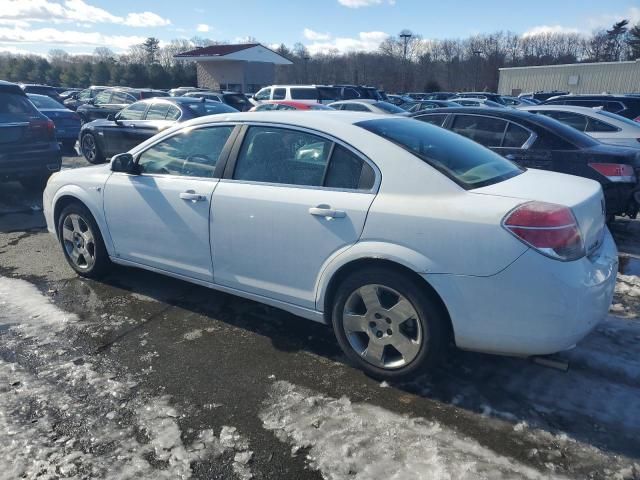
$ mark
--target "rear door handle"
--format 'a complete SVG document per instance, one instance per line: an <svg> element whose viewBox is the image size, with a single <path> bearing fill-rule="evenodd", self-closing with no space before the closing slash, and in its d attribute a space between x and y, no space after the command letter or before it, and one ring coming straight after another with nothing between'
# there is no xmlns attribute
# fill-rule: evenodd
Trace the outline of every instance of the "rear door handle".
<svg viewBox="0 0 640 480"><path fill-rule="evenodd" d="M318 216L330 218L342 218L346 216L346 213L343 211L331 209L329 206L323 205L318 206L309 208L309 214L314 216Z"/></svg>
<svg viewBox="0 0 640 480"><path fill-rule="evenodd" d="M192 190L188 190L188 191L180 193L179 195L180 199L187 201L197 202L200 201L205 201L206 197L203 195L199 194Z"/></svg>

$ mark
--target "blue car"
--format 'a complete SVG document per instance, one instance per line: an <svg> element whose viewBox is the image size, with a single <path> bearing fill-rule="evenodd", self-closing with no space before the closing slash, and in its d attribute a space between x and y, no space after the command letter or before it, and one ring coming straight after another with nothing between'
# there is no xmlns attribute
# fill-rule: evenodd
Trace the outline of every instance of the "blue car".
<svg viewBox="0 0 640 480"><path fill-rule="evenodd" d="M27 94L28 98L36 107L39 111L53 121L55 125L56 138L61 145L63 153L72 153L81 128L81 121L78 114L68 109L48 96L36 94Z"/></svg>

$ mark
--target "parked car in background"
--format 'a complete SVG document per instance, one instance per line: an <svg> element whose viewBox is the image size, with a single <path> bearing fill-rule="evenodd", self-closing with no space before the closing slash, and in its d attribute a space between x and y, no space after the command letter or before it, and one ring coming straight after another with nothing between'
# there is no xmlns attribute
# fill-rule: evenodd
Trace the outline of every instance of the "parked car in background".
<svg viewBox="0 0 640 480"><path fill-rule="evenodd" d="M600 108L579 107L567 105L541 105L530 107L522 107L521 110L546 115L570 126L604 143L620 145L629 147L640 148L640 123L627 118L604 110Z"/></svg>
<svg viewBox="0 0 640 480"><path fill-rule="evenodd" d="M220 91L192 91L182 95L186 97L204 98L209 100L222 102L232 107L238 111L248 111L254 106L247 98L244 94L238 92Z"/></svg>
<svg viewBox="0 0 640 480"><path fill-rule="evenodd" d="M262 102L269 101L279 101L283 100L292 101L297 101L307 103L330 103L340 98L340 88L335 86L297 85L274 85L260 89L254 96L252 100L256 105Z"/></svg>
<svg viewBox="0 0 640 480"><path fill-rule="evenodd" d="M140 89L120 87L108 88L97 94L95 98L87 103L78 107L76 111L80 115L82 123L86 123L98 119L106 118L110 115L118 112L127 106L143 99L159 97L169 97L168 93L160 90L148 89Z"/></svg>
<svg viewBox="0 0 640 480"><path fill-rule="evenodd" d="M606 200L606 213L609 220L615 215L627 215L633 219L637 216L640 200L638 178L640 174L640 152L635 149L603 144L583 133L549 117L515 109L492 109L460 108L435 110L415 114L414 118L437 125L476 141L524 167L548 170L580 176L598 181L602 186Z"/></svg>
<svg viewBox="0 0 640 480"><path fill-rule="evenodd" d="M113 263L150 270L258 301L332 326L338 342L350 361L375 377L390 379L421 374L437 363L450 342L464 349L518 356L549 354L573 347L607 316L616 283L617 249L604 221L601 185L588 179L522 168L472 141L409 118L354 113L328 116L296 112L244 113L200 118L163 133L112 160L111 165L62 171L51 179L42 198L47 227L60 243L63 256L79 275L94 278L106 274Z"/></svg>
<svg viewBox="0 0 640 480"><path fill-rule="evenodd" d="M508 108L506 105L497 103L491 100L483 98L467 97L453 97L448 101L457 103L459 106L472 107L480 107L503 108Z"/></svg>
<svg viewBox="0 0 640 480"><path fill-rule="evenodd" d="M567 95L570 93L567 91L561 91L556 90L552 91L542 91L522 93L518 94L518 98L525 98L533 100L539 103L543 102L547 100L552 97L560 95Z"/></svg>
<svg viewBox="0 0 640 480"><path fill-rule="evenodd" d="M133 103L116 114L112 114L106 119L100 119L84 124L80 132L80 149L84 157L91 163L101 163L113 155L127 151L163 130L181 122L202 116L238 112L224 103L203 99L187 97L156 97Z"/></svg>
<svg viewBox="0 0 640 480"><path fill-rule="evenodd" d="M62 148L62 152L67 154L74 152L74 148L80 131L81 122L78 114L68 109L48 96L33 94L27 94L28 98L36 107L40 112L54 122L55 128L55 135Z"/></svg>
<svg viewBox="0 0 640 480"><path fill-rule="evenodd" d="M66 89L66 88L59 92L60 96L63 101L71 97L75 97L76 96L80 93L81 89Z"/></svg>
<svg viewBox="0 0 640 480"><path fill-rule="evenodd" d="M422 100L420 101L416 101L408 102L399 106L401 108L409 112L417 112L422 110L436 108L458 107L461 105L452 101L434 100Z"/></svg>
<svg viewBox="0 0 640 480"><path fill-rule="evenodd" d="M369 99L372 100L383 100L383 98L379 91L375 87L356 85L350 85L332 85L329 87L335 89L335 95L333 96L333 100Z"/></svg>
<svg viewBox="0 0 640 480"><path fill-rule="evenodd" d="M457 96L458 94L454 92L429 92L431 93L424 94L422 100L448 100L452 98Z"/></svg>
<svg viewBox="0 0 640 480"><path fill-rule="evenodd" d="M311 104L299 102L287 101L272 101L270 102L265 102L253 107L249 111L253 112L270 111L295 110L302 110L306 111L315 110L326 110L331 111L335 108L321 104Z"/></svg>
<svg viewBox="0 0 640 480"><path fill-rule="evenodd" d="M423 93L417 92L410 92L402 94L414 100L421 100L425 98L430 93L422 92Z"/></svg>
<svg viewBox="0 0 640 480"><path fill-rule="evenodd" d="M632 95L563 95L561 96L555 96L542 103L545 105L567 105L587 107L601 107L605 110L625 117L640 123L640 97Z"/></svg>
<svg viewBox="0 0 640 480"><path fill-rule="evenodd" d="M64 106L70 109L75 111L78 107L87 103L95 98L99 93L110 87L102 86L92 86L88 88L83 90L82 90L76 94L70 96L63 101Z"/></svg>
<svg viewBox="0 0 640 480"><path fill-rule="evenodd" d="M328 106L336 110L351 111L367 112L381 114L409 115L407 111L399 107L387 102L368 99L362 100L345 100L331 103Z"/></svg>
<svg viewBox="0 0 640 480"><path fill-rule="evenodd" d="M458 93L456 97L451 98L451 100L463 98L478 99L490 100L491 101L499 104L504 106L506 105L501 95L496 93L486 92L462 92Z"/></svg>
<svg viewBox="0 0 640 480"><path fill-rule="evenodd" d="M390 94L392 95L387 95L388 99L387 101L397 106L407 103L413 102L416 101L412 98L406 95L402 95Z"/></svg>
<svg viewBox="0 0 640 480"><path fill-rule="evenodd" d="M61 169L61 153L55 134L55 127L54 122L38 111L22 89L16 84L0 81L0 181L11 180L19 180L24 187L31 189L43 189L50 175Z"/></svg>
<svg viewBox="0 0 640 480"><path fill-rule="evenodd" d="M207 91L209 90L205 88L191 87L176 87L178 88L170 89L167 93L171 96L181 96L187 93L192 92L203 91L201 92Z"/></svg>
<svg viewBox="0 0 640 480"><path fill-rule="evenodd" d="M20 86L26 94L30 93L43 95L47 96L51 98L57 102L62 103L63 101L55 87L50 86L46 85L34 84L20 84Z"/></svg>
<svg viewBox="0 0 640 480"><path fill-rule="evenodd" d="M530 99L524 97L520 98L511 96L505 96L501 96L503 100L505 105L511 107L530 106L537 105L539 102L535 102Z"/></svg>

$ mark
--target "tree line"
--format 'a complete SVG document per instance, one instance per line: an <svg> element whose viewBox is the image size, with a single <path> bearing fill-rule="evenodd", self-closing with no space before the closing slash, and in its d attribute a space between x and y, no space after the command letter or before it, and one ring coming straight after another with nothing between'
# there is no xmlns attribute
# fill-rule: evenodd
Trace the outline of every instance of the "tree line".
<svg viewBox="0 0 640 480"><path fill-rule="evenodd" d="M311 54L300 42L290 48L283 44L276 48L277 52L293 61L293 65L276 67L276 82L296 84L306 83L325 84L351 83L373 85L388 91L434 91L497 90L500 67L548 65L583 62L602 62L640 59L640 24L631 27L628 20L621 20L608 29L596 31L589 35L547 32L529 35L520 35L510 32L499 32L477 35L462 39L427 40L420 35L405 31L384 40L376 51L340 53L336 49ZM199 37L175 40L161 47L159 39L151 38L120 55L105 47L96 48L92 55L71 55L60 49L51 50L46 58L34 55L0 54L0 79L18 82L44 83L55 86L84 87L91 85L115 85L137 87L166 88L197 83L195 63L175 60L174 55L200 46L226 43Z"/></svg>

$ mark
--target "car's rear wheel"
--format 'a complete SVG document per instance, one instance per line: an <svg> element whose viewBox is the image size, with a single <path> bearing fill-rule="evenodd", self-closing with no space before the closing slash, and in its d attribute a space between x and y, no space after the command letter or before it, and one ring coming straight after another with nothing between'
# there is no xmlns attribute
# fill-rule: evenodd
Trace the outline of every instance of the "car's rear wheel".
<svg viewBox="0 0 640 480"><path fill-rule="evenodd" d="M61 212L58 222L58 235L66 260L75 271L82 276L92 278L98 278L108 271L111 265L100 231L92 215L86 207L78 203L71 203Z"/></svg>
<svg viewBox="0 0 640 480"><path fill-rule="evenodd" d="M353 273L346 278L337 289L332 314L333 327L338 341L348 358L367 373L377 378L388 379L399 379L427 370L439 360L447 344L446 318L439 305L427 291L406 275L393 269L381 268L368 268Z"/></svg>
<svg viewBox="0 0 640 480"><path fill-rule="evenodd" d="M88 162L94 164L104 163L105 158L100 149L96 141L96 139L92 133L85 133L81 139L81 150L83 155Z"/></svg>

